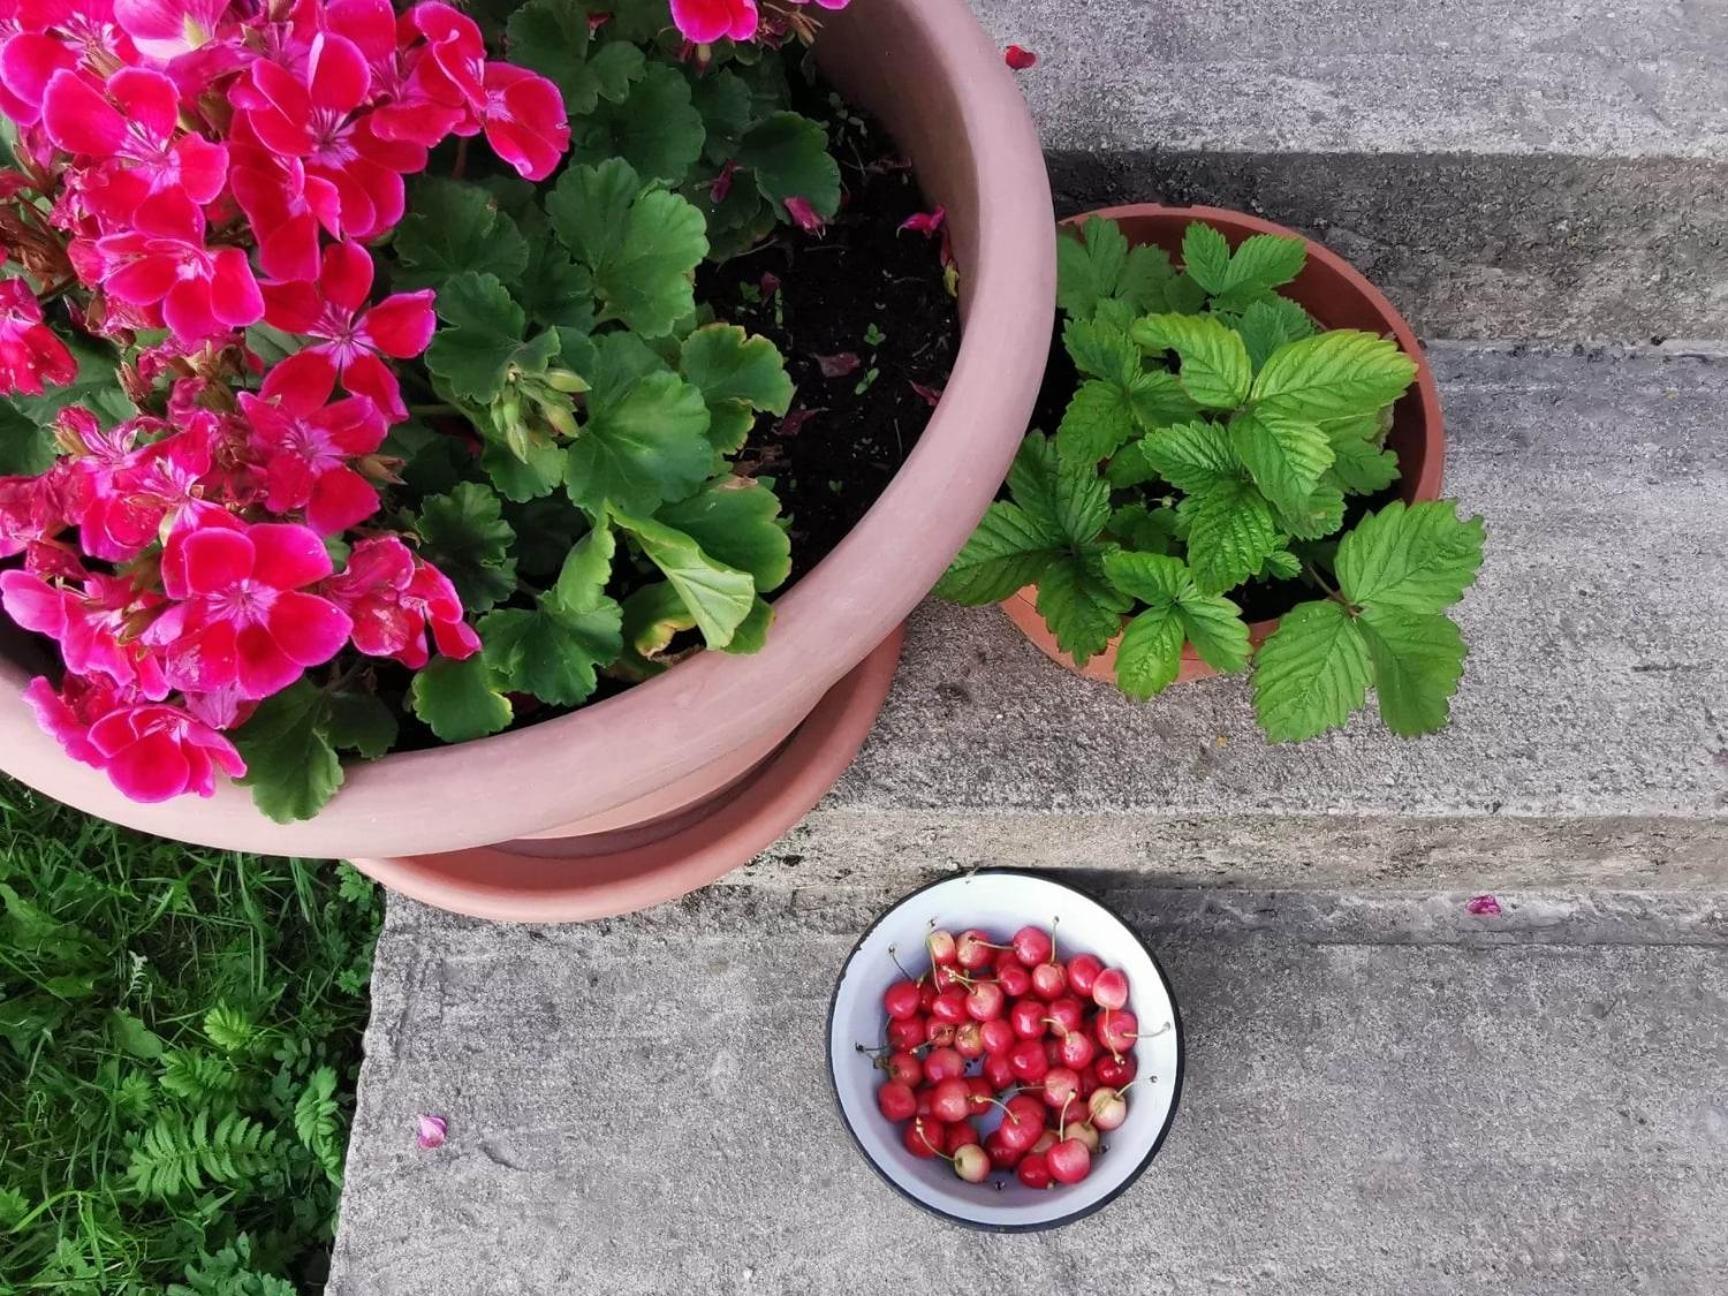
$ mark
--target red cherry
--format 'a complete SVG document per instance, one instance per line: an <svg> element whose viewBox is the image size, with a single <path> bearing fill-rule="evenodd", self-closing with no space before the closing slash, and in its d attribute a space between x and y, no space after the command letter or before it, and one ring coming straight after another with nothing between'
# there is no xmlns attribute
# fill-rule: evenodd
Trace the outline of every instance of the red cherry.
<svg viewBox="0 0 1728 1296"><path fill-rule="evenodd" d="M1003 1121L997 1130L1010 1146L1023 1149L1031 1147L1046 1130L1045 1119L1045 1109L1040 1101L1030 1095L1018 1095L1007 1103Z"/></svg>
<svg viewBox="0 0 1728 1296"><path fill-rule="evenodd" d="M1027 925L1018 930L1011 939L1012 951L1022 965L1031 969L1049 960L1053 951L1053 942L1049 933L1043 929L1032 925Z"/></svg>
<svg viewBox="0 0 1728 1296"><path fill-rule="evenodd" d="M1068 979L1071 989L1078 995L1090 998L1096 978L1103 969L1103 963L1091 953L1077 954L1067 962Z"/></svg>
<svg viewBox="0 0 1728 1296"><path fill-rule="evenodd" d="M916 1158L929 1159L938 1156L942 1143L943 1131L926 1117L916 1116L904 1127L903 1138L904 1145Z"/></svg>
<svg viewBox="0 0 1728 1296"><path fill-rule="evenodd" d="M957 1025L967 1019L966 994L958 989L949 989L938 994L931 1010L931 1018L949 1025Z"/></svg>
<svg viewBox="0 0 1728 1296"><path fill-rule="evenodd" d="M966 1059L973 1060L982 1056L985 1051L982 1036L980 1024L974 1021L968 1021L955 1028L953 1047Z"/></svg>
<svg viewBox="0 0 1728 1296"><path fill-rule="evenodd" d="M908 980L900 980L892 984L885 992L883 998L884 1007L890 1019L901 1020L910 1019L918 1014L921 988L919 984Z"/></svg>
<svg viewBox="0 0 1728 1296"><path fill-rule="evenodd" d="M935 984L936 977L934 976L929 980L924 982L920 989L920 1012L927 1015L934 1003L936 997L942 988ZM943 969L936 969L937 974Z"/></svg>
<svg viewBox="0 0 1728 1296"><path fill-rule="evenodd" d="M1098 1059L1094 1065L1099 1085L1115 1088L1120 1088L1129 1084L1135 1077L1137 1070L1137 1062L1131 1053L1117 1057L1105 1056Z"/></svg>
<svg viewBox="0 0 1728 1296"><path fill-rule="evenodd" d="M993 982L981 981L974 984L965 999L964 1009L975 1021L984 1022L999 1018L1003 1013L1006 1003L1006 997L1000 985Z"/></svg>
<svg viewBox="0 0 1728 1296"><path fill-rule="evenodd" d="M944 930L939 929L931 931L927 939L927 947L933 963L938 966L954 964L956 960L956 943L952 934Z"/></svg>
<svg viewBox="0 0 1728 1296"><path fill-rule="evenodd" d="M927 1084L916 1088L915 1093L915 1115L929 1120L933 1119L931 1105L934 1089L933 1085Z"/></svg>
<svg viewBox="0 0 1728 1296"><path fill-rule="evenodd" d="M1097 1020L1096 1035L1099 1043L1114 1055L1124 1054L1132 1048L1137 1035L1137 1019L1131 1011L1106 1011L1100 1014Z"/></svg>
<svg viewBox="0 0 1728 1296"><path fill-rule="evenodd" d="M930 1103L931 1115L944 1122L954 1122L964 1120L970 1107L970 1091L964 1079L955 1077L944 1080L936 1085Z"/></svg>
<svg viewBox="0 0 1728 1296"><path fill-rule="evenodd" d="M938 1047L952 1045L956 1028L951 1024L943 1022L933 1016L925 1019L925 1042Z"/></svg>
<svg viewBox="0 0 1728 1296"><path fill-rule="evenodd" d="M1038 1153L1045 1153L1059 1141L1059 1137L1055 1130L1045 1129L1032 1146L1032 1151Z"/></svg>
<svg viewBox="0 0 1728 1296"><path fill-rule="evenodd" d="M926 1041L926 1021L921 1016L907 1019L890 1021L888 1025L887 1038L889 1045L898 1050L909 1050L922 1046Z"/></svg>
<svg viewBox="0 0 1728 1296"><path fill-rule="evenodd" d="M963 1120L949 1125L945 1132L944 1148L949 1156L954 1156L961 1147L980 1144L980 1136L969 1121Z"/></svg>
<svg viewBox="0 0 1728 1296"><path fill-rule="evenodd" d="M1086 1178L1091 1168L1091 1152L1082 1141L1070 1138L1057 1143L1045 1155L1051 1177L1057 1182L1070 1185L1078 1183Z"/></svg>
<svg viewBox="0 0 1728 1296"><path fill-rule="evenodd" d="M897 1051L890 1055L887 1062L887 1070L891 1080L903 1083L911 1087L915 1087L922 1083L924 1078L923 1064L916 1054L910 1051Z"/></svg>
<svg viewBox="0 0 1728 1296"><path fill-rule="evenodd" d="M1043 1084L1044 1099L1047 1105L1059 1111L1063 1110L1076 1100L1080 1080L1077 1072L1065 1067L1052 1068L1046 1075Z"/></svg>
<svg viewBox="0 0 1728 1296"><path fill-rule="evenodd" d="M1029 1188L1045 1189L1050 1187L1053 1179L1046 1153L1028 1153L1019 1160L1015 1169L1018 1181Z"/></svg>
<svg viewBox="0 0 1728 1296"><path fill-rule="evenodd" d="M1000 1091L1012 1087L1016 1079L1006 1052L988 1053L983 1061L982 1075L990 1084L993 1091Z"/></svg>
<svg viewBox="0 0 1728 1296"><path fill-rule="evenodd" d="M1008 1021L998 1018L983 1023L979 1028L985 1052L989 1054L1005 1053L1019 1037Z"/></svg>
<svg viewBox="0 0 1728 1296"><path fill-rule="evenodd" d="M1080 1030L1071 1030L1057 1041L1058 1060L1064 1065L1079 1071L1085 1070L1096 1055L1096 1046L1092 1037Z"/></svg>
<svg viewBox="0 0 1728 1296"><path fill-rule="evenodd" d="M931 1050L924 1059L924 1072L927 1080L933 1084L939 1084L945 1080L961 1077L966 1070L966 1061L958 1051L951 1047L938 1047Z"/></svg>
<svg viewBox="0 0 1728 1296"><path fill-rule="evenodd" d="M995 951L986 934L976 929L969 929L960 936L957 945L957 960L961 967L971 971L981 970L991 962L995 955Z"/></svg>
<svg viewBox="0 0 1728 1296"><path fill-rule="evenodd" d="M882 1114L891 1121L897 1122L912 1118L915 1114L917 1102L911 1087L903 1082L891 1079L877 1090L877 1102Z"/></svg>
<svg viewBox="0 0 1728 1296"><path fill-rule="evenodd" d="M1045 1019L1048 1011L1046 1005L1035 1000L1023 999L1016 1002L1009 1010L1008 1019L1016 1034L1022 1038L1035 1038L1045 1033Z"/></svg>
<svg viewBox="0 0 1728 1296"><path fill-rule="evenodd" d="M1067 973L1062 964L1053 962L1043 962L1031 970L1032 991L1044 1000L1053 1000L1065 994L1068 988Z"/></svg>
<svg viewBox="0 0 1728 1296"><path fill-rule="evenodd" d="M1105 1010L1116 1011L1125 1008L1129 998L1129 984L1126 974L1117 968L1108 968L1101 972L1094 981L1091 993L1092 1000Z"/></svg>
<svg viewBox="0 0 1728 1296"><path fill-rule="evenodd" d="M1049 1004L1045 1017L1055 1024L1051 1027L1051 1033L1059 1036L1082 1029L1085 1012L1084 1007L1078 999L1071 996L1063 996Z"/></svg>
<svg viewBox="0 0 1728 1296"><path fill-rule="evenodd" d="M997 982L1009 998L1016 999L1031 992L1032 981L1030 972L1009 952L1005 963L999 962L996 969Z"/></svg>
<svg viewBox="0 0 1728 1296"><path fill-rule="evenodd" d="M1014 1169L1021 1160L1023 1150L1013 1148L1001 1135L1000 1128L985 1138L983 1147L994 1165L1003 1169Z"/></svg>
<svg viewBox="0 0 1728 1296"><path fill-rule="evenodd" d="M969 1114L973 1116L983 1115L992 1107L996 1090L989 1082L982 1074L964 1077L969 1093Z"/></svg>
<svg viewBox="0 0 1728 1296"><path fill-rule="evenodd" d="M1008 1053L1009 1064L1016 1078L1027 1083L1040 1083L1050 1068L1042 1042L1038 1040L1022 1039Z"/></svg>

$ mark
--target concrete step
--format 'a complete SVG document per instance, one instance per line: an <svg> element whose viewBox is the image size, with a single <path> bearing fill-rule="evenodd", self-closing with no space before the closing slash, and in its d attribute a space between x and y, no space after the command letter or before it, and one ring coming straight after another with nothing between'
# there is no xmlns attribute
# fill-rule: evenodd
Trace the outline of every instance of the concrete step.
<svg viewBox="0 0 1728 1296"><path fill-rule="evenodd" d="M1432 349L1449 430L1446 490L1487 520L1489 543L1479 582L1458 611L1471 651L1448 731L1413 742L1392 737L1371 713L1309 744L1269 746L1255 728L1244 678L1178 686L1144 705L1057 668L1026 642L999 611L928 603L915 614L895 690L861 758L805 823L744 875L766 886L847 885L986 863L1129 871L1172 881L1281 886L1584 884L1728 885L1728 387L1728 358L1655 349L1637 351L1441 345Z"/></svg>
<svg viewBox="0 0 1728 1296"><path fill-rule="evenodd" d="M858 932L894 895L887 889L780 892L724 885L631 919L554 930L480 925L393 899L379 957L331 1296L538 1296L550 1292L767 1294L991 1290L1016 1295L1253 1291L1258 1296L1355 1296L1359 1293L1703 1296L1728 1289L1728 915L1723 894L1503 892L1500 918L1469 917L1462 893L1168 892L1115 878L1106 895L1159 950L1181 1004L1189 1050L1182 1107L1161 1156L1135 1187L1098 1215L1055 1233L991 1237L940 1224L897 1197L856 1156L833 1108L822 1066L830 984ZM414 1146L415 1113L446 1115L450 1141L435 1153Z"/></svg>
<svg viewBox="0 0 1728 1296"><path fill-rule="evenodd" d="M1021 79L1048 148L1059 205L1070 211L1131 199L1214 204L1258 212L1326 240L1383 286L1423 334L1450 338L1728 338L1728 33L1728 7L1685 0L1624 0L1607 7L1568 0L1318 0L1240 0L1227 4L1159 5L1136 0L970 0L981 20L1001 40L1034 48L1041 62Z"/></svg>

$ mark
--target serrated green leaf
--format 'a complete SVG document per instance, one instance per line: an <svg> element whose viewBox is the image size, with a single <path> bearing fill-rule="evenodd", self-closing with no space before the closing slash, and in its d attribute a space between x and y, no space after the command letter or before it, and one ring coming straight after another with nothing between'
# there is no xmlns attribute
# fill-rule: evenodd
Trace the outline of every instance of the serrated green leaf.
<svg viewBox="0 0 1728 1296"><path fill-rule="evenodd" d="M680 368L685 379L699 387L714 419L741 424L746 433L752 424L754 410L783 415L789 410L795 389L786 372L783 357L768 338L748 335L742 327L715 323L695 330L682 342ZM727 443L743 440L735 435L723 438Z"/></svg>
<svg viewBox="0 0 1728 1296"><path fill-rule="evenodd" d="M1306 246L1300 238L1267 234L1256 234L1245 239L1232 254L1223 284L1215 293L1240 299L1246 294L1264 292L1290 282L1300 273L1306 263Z"/></svg>
<svg viewBox="0 0 1728 1296"><path fill-rule="evenodd" d="M1420 613L1440 612L1458 601L1473 582L1481 564L1485 530L1481 517L1459 521L1454 502L1447 500L1406 505L1398 500L1361 520L1340 543L1335 567L1343 594L1355 604Z"/></svg>
<svg viewBox="0 0 1728 1296"><path fill-rule="evenodd" d="M1314 334L1314 323L1302 307L1286 298L1274 296L1248 305L1234 323L1237 331L1242 337L1253 367L1257 372L1273 352L1287 343Z"/></svg>
<svg viewBox="0 0 1728 1296"><path fill-rule="evenodd" d="M1093 217L1079 231L1063 226L1058 237L1059 306L1072 317L1090 319L1109 302L1121 302L1132 316L1161 303L1164 287L1172 274L1167 254L1152 245L1131 248L1117 223Z"/></svg>
<svg viewBox="0 0 1728 1296"><path fill-rule="evenodd" d="M1215 317L1172 314L1148 315L1135 323L1131 332L1134 341L1150 353L1174 350L1182 362L1177 376L1186 394L1204 408L1235 409L1247 399L1253 371L1241 336Z"/></svg>
<svg viewBox="0 0 1728 1296"><path fill-rule="evenodd" d="M1056 434L1056 443L1064 459L1076 464L1092 464L1109 457L1141 431L1134 417L1128 392L1118 384L1095 379L1082 383L1071 398Z"/></svg>
<svg viewBox="0 0 1728 1296"><path fill-rule="evenodd" d="M645 555L666 577L696 621L709 648L725 648L754 610L756 595L754 580L749 572L733 568L710 557L691 536L656 520L613 512L618 524L633 535Z"/></svg>
<svg viewBox="0 0 1728 1296"><path fill-rule="evenodd" d="M519 455L504 441L489 437L481 455L480 464L500 494L515 503L524 503L540 499L552 493L564 480L566 458L564 448L550 442L528 445L525 455Z"/></svg>
<svg viewBox="0 0 1728 1296"><path fill-rule="evenodd" d="M312 818L328 802L343 782L343 770L335 752L321 731L329 713L325 694L303 678L287 689L263 700L248 721L231 735L247 765L247 773L237 781L252 790L253 801L266 816L281 824Z"/></svg>
<svg viewBox="0 0 1728 1296"><path fill-rule="evenodd" d="M414 523L422 541L422 555L452 580L467 610L483 612L513 593L516 583L515 534L503 519L501 502L493 491L480 483L462 482L445 495L426 498Z"/></svg>
<svg viewBox="0 0 1728 1296"><path fill-rule="evenodd" d="M623 510L650 514L664 502L688 497L707 479L714 455L705 435L711 418L701 390L664 369L645 372L638 343L624 334L599 337L592 389L587 396L587 419L566 453L565 481L572 499L597 516L608 500Z"/></svg>
<svg viewBox="0 0 1728 1296"><path fill-rule="evenodd" d="M1457 626L1443 614L1414 612L1394 607L1368 607L1357 622L1368 649L1380 712L1389 729L1400 736L1413 737L1443 729L1449 718L1449 702L1461 678L1467 650Z"/></svg>
<svg viewBox="0 0 1728 1296"><path fill-rule="evenodd" d="M840 178L838 165L828 151L827 132L819 123L793 112L776 112L750 127L739 142L737 158L740 167L749 170L764 198L779 204L792 197L803 197L825 219L836 215L840 201Z"/></svg>
<svg viewBox="0 0 1728 1296"><path fill-rule="evenodd" d="M522 335L526 325L525 315L496 275L467 272L452 276L437 294L436 311L446 325L437 331L424 357L428 370L444 379L457 398L483 406L501 394L512 359L522 346Z"/></svg>
<svg viewBox="0 0 1728 1296"><path fill-rule="evenodd" d="M694 273L709 249L702 214L685 199L658 187L643 188L637 174L626 161L614 158L599 165L568 168L545 202L558 236L587 270L608 317L617 318L646 338L664 337L694 309Z"/></svg>
<svg viewBox="0 0 1728 1296"><path fill-rule="evenodd" d="M1074 317L1068 320L1063 331L1064 346L1081 374L1125 388L1133 377L1142 370L1142 354L1123 329L1106 320Z"/></svg>
<svg viewBox="0 0 1728 1296"><path fill-rule="evenodd" d="M1288 580L1297 578L1301 573L1301 561L1291 550L1279 549L1268 556L1260 574L1264 577Z"/></svg>
<svg viewBox="0 0 1728 1296"><path fill-rule="evenodd" d="M1191 278L1209 293L1219 293L1229 286L1231 254L1227 240L1221 232L1202 221L1193 221L1185 228L1182 246L1182 257L1184 269Z"/></svg>
<svg viewBox="0 0 1728 1296"><path fill-rule="evenodd" d="M1278 628L1259 648L1253 680L1255 710L1263 728L1272 742L1302 740L1344 723L1363 702L1370 677L1369 652L1355 620L1334 600L1302 603L1281 618Z"/></svg>
<svg viewBox="0 0 1728 1296"><path fill-rule="evenodd" d="M1249 653L1248 631L1236 604L1220 596L1202 593L1187 565L1177 558L1142 553L1118 552L1104 556L1104 573L1118 589L1146 604L1149 611L1168 613L1178 626L1177 649L1184 639L1191 640L1203 659L1219 671L1228 672L1243 668ZM1155 672L1143 678L1156 678ZM1149 627L1143 634L1153 634Z"/></svg>
<svg viewBox="0 0 1728 1296"><path fill-rule="evenodd" d="M708 556L730 567L751 573L758 593L772 591L785 581L791 570L790 540L779 520L780 503L771 490L758 481L732 476L711 481L699 492L685 500L663 506L655 518L694 539Z"/></svg>
<svg viewBox="0 0 1728 1296"><path fill-rule="evenodd" d="M1237 604L1224 597L1203 595L1196 589L1194 595L1181 598L1177 605L1177 614L1187 638L1204 661L1215 670L1225 674L1238 671L1246 667L1251 650L1249 631Z"/></svg>
<svg viewBox="0 0 1728 1296"><path fill-rule="evenodd" d="M1121 592L1151 606L1174 605L1185 589L1192 585L1186 566L1180 558L1143 553L1112 551L1103 555L1102 566L1106 578Z"/></svg>
<svg viewBox="0 0 1728 1296"><path fill-rule="evenodd" d="M1175 612L1175 605L1167 601L1135 616L1127 622L1116 650L1116 683L1127 697L1143 700L1162 692L1179 675L1184 632Z"/></svg>
<svg viewBox="0 0 1728 1296"><path fill-rule="evenodd" d="M392 248L398 263L391 276L397 289L437 288L441 299L447 279L465 272L491 274L507 284L520 276L528 262L528 245L512 219L502 211L496 198L480 185L427 175L415 183L406 215L394 234Z"/></svg>
<svg viewBox="0 0 1728 1296"><path fill-rule="evenodd" d="M1341 487L1351 494L1374 494L1398 480L1401 474L1398 458L1393 452L1381 448L1376 437L1364 437L1352 421L1348 420L1338 424L1326 426L1326 431L1335 456L1331 471Z"/></svg>
<svg viewBox="0 0 1728 1296"><path fill-rule="evenodd" d="M1392 340L1359 330L1338 329L1284 344L1270 355L1254 379L1250 398L1257 406L1300 418L1326 419L1374 412L1398 398L1415 378L1416 365Z"/></svg>
<svg viewBox="0 0 1728 1296"><path fill-rule="evenodd" d="M1149 434L1139 444L1148 466L1170 484L1191 495L1204 491L1221 480L1239 478L1243 470L1224 428L1211 423L1196 421L1166 428Z"/></svg>
<svg viewBox="0 0 1728 1296"><path fill-rule="evenodd" d="M500 692L498 679L482 652L459 662L438 656L413 676L410 692L412 710L445 743L467 742L499 732L509 725L513 717L512 705Z"/></svg>
<svg viewBox="0 0 1728 1296"><path fill-rule="evenodd" d="M552 597L542 598L535 609L502 608L487 615L479 625L485 660L501 688L513 692L526 692L551 705L575 706L590 697L598 685L598 670L616 660L623 647L620 606L609 597L597 596L585 611L568 611Z"/></svg>
<svg viewBox="0 0 1728 1296"><path fill-rule="evenodd" d="M1188 526L1188 559L1197 584L1204 593L1221 594L1257 574L1268 555L1281 546L1282 537L1267 500L1251 482L1241 478L1220 478L1199 491L1189 494L1178 507Z"/></svg>
<svg viewBox="0 0 1728 1296"><path fill-rule="evenodd" d="M1113 509L1107 527L1108 534L1129 550L1163 555L1171 552L1176 538L1176 519L1174 509L1166 507L1152 508L1141 502L1132 502Z"/></svg>
<svg viewBox="0 0 1728 1296"><path fill-rule="evenodd" d="M1063 461L1053 441L1034 431L1024 439L1009 472L1008 484L1013 500L1025 509L1040 532L1054 545L1066 543L1080 547L1096 538L1109 516L1109 489L1091 464Z"/></svg>
<svg viewBox="0 0 1728 1296"><path fill-rule="evenodd" d="M1116 589L1103 574L1100 551L1078 555L1064 553L1049 564L1038 579L1037 609L1055 636L1059 645L1079 666L1104 649L1121 628L1121 618L1133 601Z"/></svg>
<svg viewBox="0 0 1728 1296"><path fill-rule="evenodd" d="M1113 489L1122 490L1156 480L1160 474L1151 465L1146 454L1147 438L1142 438L1127 445L1105 464L1104 468L1106 480Z"/></svg>
<svg viewBox="0 0 1728 1296"><path fill-rule="evenodd" d="M997 502L990 505L980 523L935 587L937 596L972 607L1000 601L1025 586L1037 583L1050 564L1067 551L1060 538L1018 504Z"/></svg>
<svg viewBox="0 0 1728 1296"><path fill-rule="evenodd" d="M704 120L693 104L689 81L676 65L650 61L621 102L600 101L587 116L573 123L572 156L580 163L602 163L609 159L622 159L643 177L659 180L676 188L702 153L705 136Z"/></svg>
<svg viewBox="0 0 1728 1296"><path fill-rule="evenodd" d="M1264 495L1274 503L1297 511L1304 508L1324 472L1333 464L1334 453L1325 432L1315 423L1266 408L1254 408L1237 415L1228 426L1234 451Z"/></svg>
<svg viewBox="0 0 1728 1296"><path fill-rule="evenodd" d="M1335 533L1343 524L1345 505L1342 489L1328 475L1317 484L1307 498L1290 507L1281 501L1274 505L1274 514L1279 524L1295 539L1309 541L1322 539Z"/></svg>
<svg viewBox="0 0 1728 1296"><path fill-rule="evenodd" d="M324 726L324 735L331 745L341 750L354 751L367 760L379 759L394 746L398 736L398 723L395 714L387 704L375 694L341 690L327 694L328 709Z"/></svg>

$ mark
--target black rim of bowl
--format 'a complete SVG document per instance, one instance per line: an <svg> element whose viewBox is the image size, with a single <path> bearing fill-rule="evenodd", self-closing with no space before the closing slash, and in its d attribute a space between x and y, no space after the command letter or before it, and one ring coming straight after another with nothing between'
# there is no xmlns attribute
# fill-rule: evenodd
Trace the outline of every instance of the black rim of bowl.
<svg viewBox="0 0 1728 1296"><path fill-rule="evenodd" d="M1082 1220L1109 1205L1137 1182L1158 1154L1172 1126L1180 1104L1186 1061L1185 1035L1178 1002L1165 968L1143 936L1110 905L1089 891L1036 869L981 868L932 880L900 897L878 914L853 945L837 977L828 1008L825 1038L826 1065L835 1107L856 1151L875 1173L898 1194L926 1212L954 1224L984 1232L1003 1233L1037 1232L1060 1227ZM1125 929L1143 949L1159 977L1170 1006L1176 1046L1175 1072L1169 1107L1162 1125L1142 1160L1116 1187L1095 1202L1049 1220L1016 1224L994 1223L972 1219L945 1211L920 1198L890 1175L865 1149L842 1104L834 1062L834 1029L839 990L864 943L885 918L922 893L940 885L986 875L1026 876L1062 888L1098 905Z"/></svg>

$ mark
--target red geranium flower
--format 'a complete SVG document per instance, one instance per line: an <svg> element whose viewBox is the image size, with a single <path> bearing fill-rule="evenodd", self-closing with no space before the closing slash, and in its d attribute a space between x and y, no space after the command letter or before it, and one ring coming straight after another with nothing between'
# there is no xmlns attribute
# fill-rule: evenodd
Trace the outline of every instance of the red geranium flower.
<svg viewBox="0 0 1728 1296"><path fill-rule="evenodd" d="M242 392L237 399L253 431L253 443L263 460L267 508L276 514L303 510L309 525L323 535L337 534L373 515L380 505L376 488L351 466L352 459L378 451L388 431L385 419L369 396L353 396L325 405L323 394L306 386L269 381L264 397Z"/></svg>
<svg viewBox="0 0 1728 1296"><path fill-rule="evenodd" d="M65 343L44 323L40 303L22 278L0 280L0 393L19 392L31 395L43 394L45 384L64 385L76 378L77 364Z"/></svg>
<svg viewBox="0 0 1728 1296"><path fill-rule="evenodd" d="M364 539L354 546L346 569L323 585L322 593L349 614L353 621L352 641L357 649L369 655L393 659L412 669L419 669L430 659L425 635L429 627L439 652L455 660L466 659L481 648L479 636L464 622L461 602L449 578L419 558L395 535Z"/></svg>

